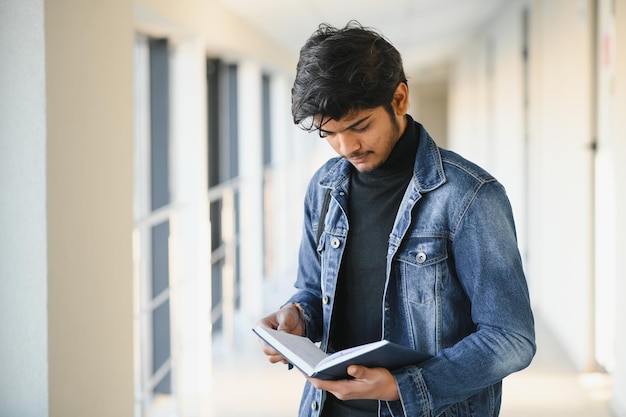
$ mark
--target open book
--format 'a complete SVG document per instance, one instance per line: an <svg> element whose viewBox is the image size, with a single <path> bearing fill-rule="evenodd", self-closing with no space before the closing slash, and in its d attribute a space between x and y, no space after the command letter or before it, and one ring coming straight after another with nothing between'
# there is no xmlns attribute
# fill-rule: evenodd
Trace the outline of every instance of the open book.
<svg viewBox="0 0 626 417"><path fill-rule="evenodd" d="M305 374L311 377L321 379L347 379L351 378L347 373L347 367L352 364L370 367L381 367L392 370L412 364L418 364L432 356L413 349L384 340L374 342L339 351L329 355L323 351L308 338L264 327L258 326L253 329L255 333L282 355L288 362L292 364Z"/></svg>

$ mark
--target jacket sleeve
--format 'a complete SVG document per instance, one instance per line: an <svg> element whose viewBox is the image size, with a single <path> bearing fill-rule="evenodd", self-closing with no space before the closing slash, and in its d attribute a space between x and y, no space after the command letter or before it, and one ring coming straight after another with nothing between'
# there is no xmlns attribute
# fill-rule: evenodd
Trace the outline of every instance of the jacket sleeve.
<svg viewBox="0 0 626 417"><path fill-rule="evenodd" d="M529 365L536 350L534 338L534 321L531 309L529 295L518 248L511 207L502 186L494 180L482 184L467 206L452 230L451 248L453 263L459 281L471 303L471 316L476 330L450 347L443 349L433 358L417 366L410 366L394 372L401 399L386 405L393 416L437 416L450 406L467 399L501 382L504 377Z"/></svg>
<svg viewBox="0 0 626 417"><path fill-rule="evenodd" d="M286 303L298 303L303 309L306 322L306 335L313 341L321 340L323 329L323 323L321 299L322 295L321 282L321 268L318 253L317 231L318 227L324 227L320 223L320 213L324 194L326 189L319 186L319 177L323 171L323 168L314 175L309 184L305 198L302 234L299 250L297 275L295 286L297 290Z"/></svg>

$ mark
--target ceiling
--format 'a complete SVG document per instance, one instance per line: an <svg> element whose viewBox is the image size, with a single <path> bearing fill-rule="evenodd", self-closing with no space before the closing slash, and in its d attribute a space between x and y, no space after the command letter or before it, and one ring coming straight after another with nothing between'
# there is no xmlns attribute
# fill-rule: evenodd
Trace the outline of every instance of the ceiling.
<svg viewBox="0 0 626 417"><path fill-rule="evenodd" d="M449 57L456 53L465 41L487 22L507 0L215 0L220 4L251 24L285 47L297 54L301 46L321 22L343 27L350 19L358 20L362 25L378 29L398 48L402 55L407 70L416 71L423 71L444 66Z"/></svg>

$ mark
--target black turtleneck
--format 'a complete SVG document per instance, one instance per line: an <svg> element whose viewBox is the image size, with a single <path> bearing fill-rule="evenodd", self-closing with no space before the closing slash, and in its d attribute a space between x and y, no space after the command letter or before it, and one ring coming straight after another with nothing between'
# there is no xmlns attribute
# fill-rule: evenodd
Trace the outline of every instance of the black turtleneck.
<svg viewBox="0 0 626 417"><path fill-rule="evenodd" d="M388 239L401 201L412 175L418 143L415 124L408 115L405 131L394 147L389 157L380 167L368 172L359 172L354 168L350 180L348 211L349 230L336 289L333 315L330 332L330 348L335 351L382 339L382 300L385 282ZM376 416L377 400L341 402L329 394L324 409L324 416Z"/></svg>

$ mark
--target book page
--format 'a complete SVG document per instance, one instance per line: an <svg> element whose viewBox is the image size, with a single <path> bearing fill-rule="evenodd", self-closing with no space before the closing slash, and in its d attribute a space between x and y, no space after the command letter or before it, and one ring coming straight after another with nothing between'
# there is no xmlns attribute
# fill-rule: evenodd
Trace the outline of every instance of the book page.
<svg viewBox="0 0 626 417"><path fill-rule="evenodd" d="M253 330L283 356L288 361L305 373L311 375L314 369L319 362L329 355L324 352L309 339L305 337L294 335L284 332L261 327L258 327Z"/></svg>
<svg viewBox="0 0 626 417"><path fill-rule="evenodd" d="M345 349L334 353L328 356L322 360L318 363L318 367L321 368L333 366L335 364L340 363L355 357L362 355L366 353L377 349L389 343L389 342L384 340L366 344Z"/></svg>

